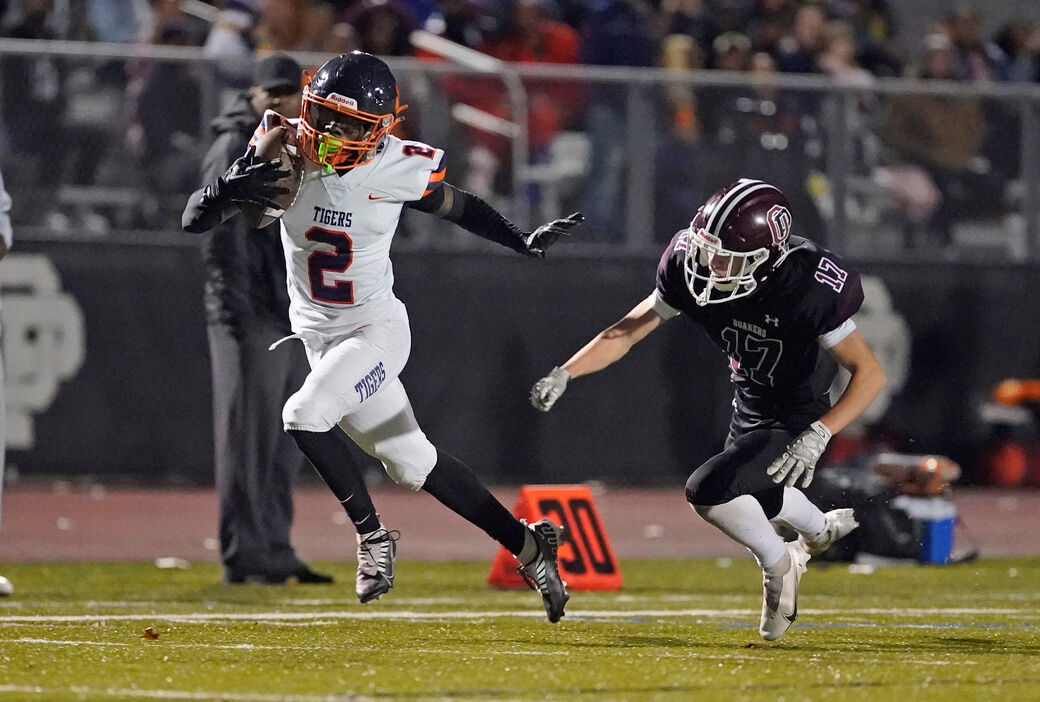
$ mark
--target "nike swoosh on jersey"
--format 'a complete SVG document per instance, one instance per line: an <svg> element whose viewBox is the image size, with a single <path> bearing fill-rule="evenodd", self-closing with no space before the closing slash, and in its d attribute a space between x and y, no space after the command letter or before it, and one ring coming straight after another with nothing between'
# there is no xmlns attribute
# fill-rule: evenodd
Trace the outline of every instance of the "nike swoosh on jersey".
<svg viewBox="0 0 1040 702"><path fill-rule="evenodd" d="M379 200L384 199L388 196L377 196L369 193L368 198L371 200Z"/></svg>

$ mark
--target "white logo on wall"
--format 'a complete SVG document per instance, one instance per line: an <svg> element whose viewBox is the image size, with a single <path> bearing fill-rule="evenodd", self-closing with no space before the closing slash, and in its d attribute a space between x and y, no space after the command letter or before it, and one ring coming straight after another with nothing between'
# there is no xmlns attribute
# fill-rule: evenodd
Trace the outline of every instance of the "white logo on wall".
<svg viewBox="0 0 1040 702"><path fill-rule="evenodd" d="M910 362L911 334L903 316L893 309L891 296L884 282L876 276L862 276L861 280L864 291L864 302L860 310L853 318L857 329L876 355L886 374L887 381L876 399L854 423L853 427L861 427L878 422L889 408L893 397L903 389L906 383ZM830 390L832 402L836 401L847 385L850 377L848 372L840 367Z"/></svg>
<svg viewBox="0 0 1040 702"><path fill-rule="evenodd" d="M4 387L7 415L7 446L11 449L30 449L34 444L33 416L47 409L54 400L61 382L72 378L82 365L85 352L84 324L82 312L76 300L69 294L62 291L58 271L46 256L37 254L9 254L0 265L0 291L4 364Z"/></svg>

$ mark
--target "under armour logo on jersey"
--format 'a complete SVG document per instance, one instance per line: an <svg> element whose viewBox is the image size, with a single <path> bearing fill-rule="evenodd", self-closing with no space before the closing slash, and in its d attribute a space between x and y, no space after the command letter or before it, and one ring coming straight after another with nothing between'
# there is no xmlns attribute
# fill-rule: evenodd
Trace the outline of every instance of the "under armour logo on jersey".
<svg viewBox="0 0 1040 702"><path fill-rule="evenodd" d="M779 318L766 314L764 318L766 324L771 324L775 327L779 327Z"/></svg>

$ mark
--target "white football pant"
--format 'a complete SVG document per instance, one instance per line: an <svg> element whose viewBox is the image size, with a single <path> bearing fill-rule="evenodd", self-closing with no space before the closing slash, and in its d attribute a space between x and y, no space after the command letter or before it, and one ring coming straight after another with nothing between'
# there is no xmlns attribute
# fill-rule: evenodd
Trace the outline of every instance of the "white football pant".
<svg viewBox="0 0 1040 702"><path fill-rule="evenodd" d="M398 302L390 317L323 344L310 339L305 340L307 355L311 369L302 387L287 400L282 415L285 430L329 431L337 424L367 453L381 461L389 476L397 483L415 490L420 489L436 462L436 450L418 426L405 389L398 376L408 360L411 339L407 315L403 303Z"/></svg>

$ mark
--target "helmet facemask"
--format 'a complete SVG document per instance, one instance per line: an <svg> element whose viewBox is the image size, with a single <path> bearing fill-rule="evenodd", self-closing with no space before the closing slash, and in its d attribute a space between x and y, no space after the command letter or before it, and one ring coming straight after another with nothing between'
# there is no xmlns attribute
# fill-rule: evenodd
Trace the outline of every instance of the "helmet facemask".
<svg viewBox="0 0 1040 702"><path fill-rule="evenodd" d="M366 163L374 157L380 142L401 119L398 115L402 108L398 103L394 112L378 115L357 110L357 101L334 92L323 98L312 92L309 87L304 87L299 138L301 151L307 158L328 171L349 169Z"/></svg>
<svg viewBox="0 0 1040 702"><path fill-rule="evenodd" d="M700 306L725 302L748 296L757 288L759 280L755 273L770 259L770 251L766 246L745 252L725 249L719 238L710 234L703 228L696 228L692 222L685 235L688 243L684 267L685 281L694 301Z"/></svg>

